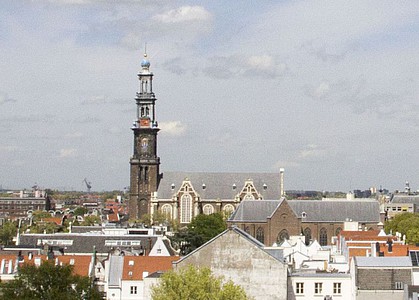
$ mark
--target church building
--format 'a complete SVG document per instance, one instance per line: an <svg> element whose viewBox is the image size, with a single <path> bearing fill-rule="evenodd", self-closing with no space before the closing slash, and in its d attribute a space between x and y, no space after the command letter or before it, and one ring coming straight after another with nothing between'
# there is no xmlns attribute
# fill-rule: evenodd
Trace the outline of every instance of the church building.
<svg viewBox="0 0 419 300"><path fill-rule="evenodd" d="M171 219L177 220L184 225L190 223L191 219L201 213L208 214L219 212L230 214L236 209L242 200L280 199L284 195L283 176L285 170L281 169L279 173L219 173L197 172L167 172L163 175L160 171L160 159L157 154L157 137L159 130L157 121L155 104L157 100L153 91L153 74L150 70L150 63L145 54L141 64L141 69L138 74L139 82L139 87L135 98L137 107L136 118L132 127L134 138L133 154L130 160L130 188L129 211L130 218L140 218L146 214L152 215L158 211L166 215Z"/></svg>

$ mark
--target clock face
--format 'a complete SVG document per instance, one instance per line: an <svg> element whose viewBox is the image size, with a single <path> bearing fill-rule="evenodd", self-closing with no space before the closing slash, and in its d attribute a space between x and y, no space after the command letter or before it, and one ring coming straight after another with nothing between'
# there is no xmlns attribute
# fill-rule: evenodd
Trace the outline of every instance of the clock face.
<svg viewBox="0 0 419 300"><path fill-rule="evenodd" d="M148 138L142 138L141 141L141 151L144 152L148 151L148 147L149 143Z"/></svg>

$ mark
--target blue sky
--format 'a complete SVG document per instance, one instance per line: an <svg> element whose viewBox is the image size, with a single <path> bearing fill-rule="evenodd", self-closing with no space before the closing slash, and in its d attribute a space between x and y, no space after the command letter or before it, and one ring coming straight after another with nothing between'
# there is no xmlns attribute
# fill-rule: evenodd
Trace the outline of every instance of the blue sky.
<svg viewBox="0 0 419 300"><path fill-rule="evenodd" d="M157 117L160 127L158 150L162 171L276 172L285 167L285 189L344 191L382 186L391 190L402 189L407 179L413 189L419 189L419 158L416 153L419 143L419 1L371 1L227 1L55 0L9 1L5 0L0 8L0 184L3 188L27 188L36 183L42 187L81 190L85 176L91 181L94 191L122 189L129 184L129 161L133 145L131 125L135 117L135 96L139 66L146 42L154 78L154 88L157 98Z"/></svg>

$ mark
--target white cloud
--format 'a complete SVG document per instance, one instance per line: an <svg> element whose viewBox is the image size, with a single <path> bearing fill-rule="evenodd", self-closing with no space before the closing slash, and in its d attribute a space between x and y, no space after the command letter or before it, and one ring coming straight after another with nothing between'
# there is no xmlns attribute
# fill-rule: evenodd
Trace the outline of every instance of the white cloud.
<svg viewBox="0 0 419 300"><path fill-rule="evenodd" d="M60 149L60 152L59 157L61 158L65 158L76 157L77 155L77 149L72 148L69 148L65 149Z"/></svg>
<svg viewBox="0 0 419 300"><path fill-rule="evenodd" d="M159 22L164 23L179 23L197 21L207 21L211 19L211 14L204 7L198 6L183 6L176 9L170 10L162 14L158 14L153 17L153 19Z"/></svg>
<svg viewBox="0 0 419 300"><path fill-rule="evenodd" d="M0 105L4 104L8 102L16 102L16 100L9 97L8 94L0 91Z"/></svg>
<svg viewBox="0 0 419 300"><path fill-rule="evenodd" d="M73 139L77 139L82 137L85 135L81 132L72 132L74 133L69 133L65 135L66 138Z"/></svg>
<svg viewBox="0 0 419 300"><path fill-rule="evenodd" d="M6 146L0 146L0 152L13 152L17 150L18 148L15 146L8 145Z"/></svg>
<svg viewBox="0 0 419 300"><path fill-rule="evenodd" d="M161 129L162 134L166 134L174 136L179 136L183 135L186 131L187 128L185 124L183 124L179 121L170 121L168 122L163 122L159 123L159 126Z"/></svg>

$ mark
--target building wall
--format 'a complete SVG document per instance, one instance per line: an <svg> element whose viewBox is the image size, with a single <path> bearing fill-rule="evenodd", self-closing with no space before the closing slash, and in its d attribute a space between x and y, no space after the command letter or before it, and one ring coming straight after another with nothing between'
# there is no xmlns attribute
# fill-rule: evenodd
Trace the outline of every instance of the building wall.
<svg viewBox="0 0 419 300"><path fill-rule="evenodd" d="M291 275L289 278L288 293L288 300L302 300L323 299L328 295L333 297L333 299L346 300L356 300L352 298L351 287L351 278L349 274L334 274L322 274L327 276L313 274L294 276ZM297 283L303 283L304 287L303 293L297 294L296 287ZM315 294L315 283L322 283L322 292L318 294ZM334 290L334 284L340 283L340 293L336 290Z"/></svg>
<svg viewBox="0 0 419 300"><path fill-rule="evenodd" d="M191 265L209 267L216 276L224 276L227 280L230 279L236 284L242 286L248 295L260 300L281 299L286 299L287 295L287 267L283 262L279 261L233 230L229 230L203 247L197 250L175 264L174 268L182 268Z"/></svg>
<svg viewBox="0 0 419 300"><path fill-rule="evenodd" d="M357 282L357 286L359 290L395 290L395 283L400 282L411 285L412 277L412 273L410 268L405 268L393 269L389 268L385 269L374 268L368 269L358 268L356 272Z"/></svg>
<svg viewBox="0 0 419 300"><path fill-rule="evenodd" d="M404 292L403 290L397 291L399 290L390 290L386 291L380 290L358 290L357 293L356 300L404 300Z"/></svg>
<svg viewBox="0 0 419 300"><path fill-rule="evenodd" d="M290 207L286 201L283 201L278 209L276 210L271 219L267 219L269 231L267 236L268 238L264 244L270 246L274 243L281 242L278 238L279 234L285 230L286 230L289 236L295 235L299 235L301 232L301 223L299 219L295 214L291 207Z"/></svg>

